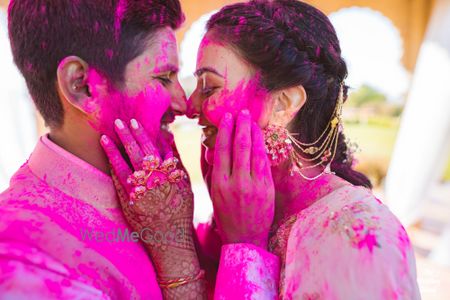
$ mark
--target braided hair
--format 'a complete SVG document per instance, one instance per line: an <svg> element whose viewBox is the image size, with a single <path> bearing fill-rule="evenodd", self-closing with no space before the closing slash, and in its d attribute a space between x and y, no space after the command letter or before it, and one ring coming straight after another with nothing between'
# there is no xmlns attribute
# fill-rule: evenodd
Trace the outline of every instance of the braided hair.
<svg viewBox="0 0 450 300"><path fill-rule="evenodd" d="M342 57L338 38L334 28L326 15L312 6L300 1L288 0L253 0L248 2L233 4L222 8L219 12L212 16L207 25L208 33L215 39L228 45L259 72L262 86L270 92L301 85L305 88L307 95L307 101L289 125L289 130L298 134L298 138L303 142L308 143L315 141L326 128L335 109L339 94L340 88L348 73L346 64ZM339 133L336 156L331 165L331 170L340 177L355 185L373 188L370 180L364 175L352 169L353 158L349 150L343 132ZM349 88L344 85L344 102L347 98Z"/></svg>

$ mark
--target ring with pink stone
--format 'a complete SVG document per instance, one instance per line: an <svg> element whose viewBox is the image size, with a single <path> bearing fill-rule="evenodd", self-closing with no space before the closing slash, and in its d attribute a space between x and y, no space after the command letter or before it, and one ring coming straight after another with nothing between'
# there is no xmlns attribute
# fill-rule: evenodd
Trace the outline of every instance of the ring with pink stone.
<svg viewBox="0 0 450 300"><path fill-rule="evenodd" d="M168 182L173 184L178 183L187 178L187 175L185 171L177 168L179 161L177 158L173 157L169 158L162 162L160 159L154 156L146 156L143 160L141 170L136 171L127 178L127 183L133 187L130 193L130 199L129 204L133 205L145 196L146 192L163 185Z"/></svg>

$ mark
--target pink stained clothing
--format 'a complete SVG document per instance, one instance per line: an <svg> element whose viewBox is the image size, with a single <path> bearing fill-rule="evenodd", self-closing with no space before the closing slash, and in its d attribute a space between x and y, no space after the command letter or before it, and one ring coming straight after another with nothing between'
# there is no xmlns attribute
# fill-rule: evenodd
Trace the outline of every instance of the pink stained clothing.
<svg viewBox="0 0 450 300"><path fill-rule="evenodd" d="M278 299L278 291L280 268L280 259L275 255L265 250L250 244L230 244L222 245L216 226L214 222L199 224L196 231L197 243L197 248L199 253L201 265L206 271L208 295L208 299L230 299L234 300L247 299L256 299L260 300L271 299Z"/></svg>
<svg viewBox="0 0 450 300"><path fill-rule="evenodd" d="M273 275L274 267L266 266L266 272L261 281L269 280L269 286L265 286L265 297L255 299L269 299L334 300L360 300L399 299L410 300L421 299L416 279L416 270L414 254L407 233L396 217L368 189L347 184L320 199L307 208L285 220L275 231L270 240L269 249L280 258L280 275ZM223 249L220 257L218 232L212 224L209 228L202 228L203 235L207 237L209 247L204 247L204 256L208 256L211 261L221 261L217 277L221 282L226 281L221 268L236 259L236 266L243 260L237 255L224 255ZM243 276L249 283L254 274L265 268L259 263L257 272L250 272L251 276L246 276L239 272L240 276L234 279L231 273L227 280L240 280ZM272 297L270 284L278 280L279 284L276 288L278 296ZM235 299L253 299L250 297L238 297ZM232 284L229 284L227 288L232 291ZM227 257L227 263L222 262Z"/></svg>
<svg viewBox="0 0 450 300"><path fill-rule="evenodd" d="M416 279L416 270L414 254L407 233L396 217L391 213L387 207L374 197L371 191L361 187L356 187L349 184L339 188L287 220L280 226L271 240L271 249L281 258L282 264L280 277L280 298L287 299L405 299L412 300L421 298Z"/></svg>
<svg viewBox="0 0 450 300"><path fill-rule="evenodd" d="M51 142L47 137L42 136L30 158L11 179L10 186L0 197L0 299L21 298L28 295L35 299L161 299L162 295L156 280L156 274L143 246L125 235L127 229L131 235L131 230L123 217L112 180L110 177Z"/></svg>
<svg viewBox="0 0 450 300"><path fill-rule="evenodd" d="M45 136L39 141L28 162L23 165L12 178L8 189L0 195L0 299L162 299L162 294L156 280L154 268L143 247L132 234L131 230L123 217L111 178L85 162L56 145ZM260 249L256 249L252 253L261 259L251 259L241 256L245 263L240 266L248 269L266 267L266 264L258 265L267 258L273 260L272 266L278 272L278 258ZM237 273L236 264L225 264L220 270L226 274ZM246 245L235 245L224 250L225 257L229 257L235 246L242 252ZM265 285L258 289L258 293L264 293L264 289L271 286ZM271 289L267 294L274 293Z"/></svg>
<svg viewBox="0 0 450 300"><path fill-rule="evenodd" d="M278 257L255 246L244 244L231 244L222 246L219 269L217 276L217 283L214 298L218 300L225 299L277 299L280 267L280 263Z"/></svg>

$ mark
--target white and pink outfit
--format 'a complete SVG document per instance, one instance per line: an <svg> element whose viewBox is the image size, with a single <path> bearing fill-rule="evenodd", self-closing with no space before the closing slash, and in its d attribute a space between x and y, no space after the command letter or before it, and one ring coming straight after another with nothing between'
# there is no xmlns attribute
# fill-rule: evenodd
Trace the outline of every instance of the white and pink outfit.
<svg viewBox="0 0 450 300"><path fill-rule="evenodd" d="M243 278L249 281L258 276L261 281L275 282L279 280L273 298L311 300L365 300L394 299L415 300L421 298L417 283L414 253L405 229L387 207L374 197L371 191L365 188L346 184L325 196L298 213L294 213L273 230L269 245L270 250L280 258L281 268L278 279L269 274L261 275L258 270L247 270L246 274L238 278L224 271L222 267L242 264L243 256L231 253L225 254L219 254L220 244L215 247L205 247L205 256L209 256L212 261L220 261L218 276L218 282L229 282L215 289L225 287L233 292L233 286ZM209 244L213 245L219 242L217 230L212 225L209 229L203 228L203 232L209 232ZM269 293L271 287L267 287L264 295L273 295ZM246 249L246 257L252 257L251 253ZM272 269L266 265L267 270Z"/></svg>
<svg viewBox="0 0 450 300"><path fill-rule="evenodd" d="M123 216L111 178L105 174L51 142L47 137L42 137L28 161L17 172L11 180L9 188L0 195L0 299L162 299L162 294L158 285L155 271L143 245L124 236L125 232L132 233ZM276 256L256 247L236 244L223 247L215 295L218 298L230 298L230 282L222 282L222 278L226 280L231 275L240 283L233 285L235 296L273 298L278 284L279 260ZM255 277L254 272L268 275ZM239 292L239 284L244 292Z"/></svg>
<svg viewBox="0 0 450 300"><path fill-rule="evenodd" d="M271 241L271 250L281 258L281 268L279 292L283 299L317 300L322 299L406 299L410 300L421 299L416 278L416 268L414 254L406 231L398 220L387 207L375 198L370 190L348 184L330 193L299 213L286 220L278 229Z"/></svg>

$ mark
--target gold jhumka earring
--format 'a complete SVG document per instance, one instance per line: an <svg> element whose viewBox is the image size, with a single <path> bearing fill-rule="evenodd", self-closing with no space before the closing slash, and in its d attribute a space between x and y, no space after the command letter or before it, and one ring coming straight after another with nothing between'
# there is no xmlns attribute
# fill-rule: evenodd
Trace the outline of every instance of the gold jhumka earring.
<svg viewBox="0 0 450 300"><path fill-rule="evenodd" d="M315 180L325 174L332 173L331 168L331 164L335 157L338 144L339 134L342 130L342 108L344 100L344 86L342 83L340 89L335 109L327 126L322 133L314 142L306 143L299 141L295 136L296 134L290 133L286 128L275 125L269 125L264 131L266 150L272 165L277 166L289 159L290 167L289 171L291 176L298 174L305 179L310 181ZM325 166L321 173L313 177L309 177L303 173L306 170L313 169L320 166Z"/></svg>

